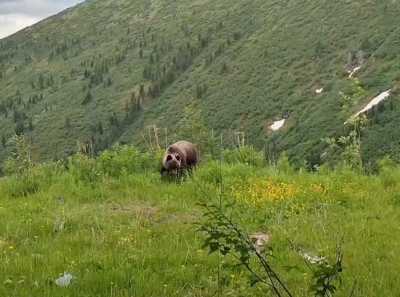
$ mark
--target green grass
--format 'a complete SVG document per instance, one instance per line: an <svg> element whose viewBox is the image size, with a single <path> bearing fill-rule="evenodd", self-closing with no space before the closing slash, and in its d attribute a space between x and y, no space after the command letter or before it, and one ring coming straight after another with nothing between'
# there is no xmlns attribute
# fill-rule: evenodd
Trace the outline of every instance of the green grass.
<svg viewBox="0 0 400 297"><path fill-rule="evenodd" d="M398 280L400 237L398 225L400 217L399 179L400 169L387 164L378 176L365 176L344 168L333 171L322 169L317 173L295 172L282 162L276 167L253 166L233 161L221 165L214 161L205 161L192 176L182 183L162 182L156 169L157 157L151 161L134 154L132 149L126 148L113 153L109 151L95 160L77 156L68 163L68 169L59 164L37 165L21 176L7 176L0 181L0 296L215 296L220 286L224 296L266 296L261 287L250 288L247 284L245 272L225 266L231 258L221 258L221 282L218 287L218 257L202 249L203 237L197 230L196 222L202 221L202 210L197 203L203 199L218 201L221 175L224 187L223 200L236 201L234 218L247 232L268 231L272 234L273 263L295 296L310 296L308 289L311 273L302 260L290 247L289 240L310 252L332 258L337 244L343 240L344 260L343 282L337 296L348 296L354 287L354 296L396 296L400 289ZM70 272L75 278L69 288L60 288L53 282L64 272ZM132 161L145 167L131 166ZM251 197L261 197L253 204ZM123 169L119 172L114 171L117 167Z"/></svg>
<svg viewBox="0 0 400 297"><path fill-rule="evenodd" d="M305 159L311 164L320 164L320 154L327 148L321 139L343 133L343 122L380 91L398 87L398 15L400 7L397 2L386 0L379 3L358 0L335 2L323 1L223 0L219 1L123 0L91 0L5 39L0 41L0 103L5 105L7 111L0 111L0 135L7 144L0 149L0 157L4 159L11 151L10 139L18 124L32 140L35 156L39 160L59 159L76 151L76 141L85 142L93 139L97 149L101 150L119 141L144 145L143 134L147 135L146 126L153 125L168 129L168 140L181 138L181 124L185 108L192 105L209 130L214 129L216 134L223 133L226 144L232 144L234 131L244 131L248 142L260 148L272 145L277 152L287 151L291 160L301 165ZM398 133L396 127L399 115L399 94L394 91L389 103L377 112L363 136L364 145L363 158L371 163L387 154L399 160ZM350 83L345 70L349 55L355 57L357 53L364 57L364 65L358 75L366 95L343 112L339 92L348 92ZM169 77L157 96L144 96L141 110L127 114L125 110L133 92L138 93L141 85L147 90L161 81ZM287 112L291 115L286 128L272 136L266 127ZM29 97L43 95L43 99L29 104ZM82 105L89 90L93 100ZM324 86L324 93L317 97L315 89ZM119 124L110 124L114 112ZM25 114L14 119L14 110ZM97 129L101 122L104 132ZM145 70L154 74L144 76ZM164 66L167 74L162 74Z"/></svg>

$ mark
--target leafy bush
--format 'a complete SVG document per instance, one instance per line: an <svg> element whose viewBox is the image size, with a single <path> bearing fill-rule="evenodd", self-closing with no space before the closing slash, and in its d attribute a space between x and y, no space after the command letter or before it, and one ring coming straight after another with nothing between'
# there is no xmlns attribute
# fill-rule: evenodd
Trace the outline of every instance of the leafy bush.
<svg viewBox="0 0 400 297"><path fill-rule="evenodd" d="M81 154L77 154L69 158L68 163L68 167L69 171L76 183L80 183L80 182L93 184L100 180L101 175L96 165L96 160L88 157L88 156Z"/></svg>
<svg viewBox="0 0 400 297"><path fill-rule="evenodd" d="M15 145L15 149L10 158L5 161L4 168L5 173L10 176L6 180L6 186L5 188L8 195L12 197L23 197L38 192L40 185L40 180L43 175L41 170L35 166L31 159L31 149L29 144L23 135L15 135L12 139Z"/></svg>
<svg viewBox="0 0 400 297"><path fill-rule="evenodd" d="M254 235L250 235L245 229L234 220L232 204L228 203L223 204L213 202L212 199L202 201L200 205L203 207L203 219L199 224L199 229L205 236L203 247L207 248L210 254L217 253L226 258L227 266L231 265L237 269L242 269L247 272L249 282L249 286L260 285L260 289L269 295L281 297L286 296L290 297L295 296L289 287L283 279L278 273L270 253L273 249L269 242L270 238L269 234L262 234L266 239L262 242L254 241ZM325 257L313 256L297 250L293 244L292 248L299 256L305 260L306 266L312 270L313 274L313 278L309 288L312 294L317 297L331 297L335 295L341 282L342 267L343 254L340 246L337 247L335 262L329 263Z"/></svg>
<svg viewBox="0 0 400 297"><path fill-rule="evenodd" d="M35 171L31 171L25 174L16 176L16 175L8 178L5 186L6 192L9 196L14 198L23 197L33 194L39 191L40 185L37 174L39 172Z"/></svg>
<svg viewBox="0 0 400 297"><path fill-rule="evenodd" d="M281 172L288 174L290 174L294 172L294 168L291 166L288 155L284 152L285 153L282 153L277 163L277 169Z"/></svg>
<svg viewBox="0 0 400 297"><path fill-rule="evenodd" d="M388 157L385 158L378 162L380 177L382 183L385 188L390 187L392 187L396 185L400 177L400 173L398 169L398 165L392 160Z"/></svg>
<svg viewBox="0 0 400 297"><path fill-rule="evenodd" d="M225 185L226 184L234 183L238 181L243 180L254 175L254 168L245 164L241 163L231 164L225 164L221 165L219 161L209 161L206 166L201 166L196 170L195 179L203 183L217 184L222 182L221 180L223 176Z"/></svg>
<svg viewBox="0 0 400 297"><path fill-rule="evenodd" d="M4 172L8 175L18 174L22 174L26 171L31 169L34 165L31 159L31 149L29 144L26 140L24 136L15 135L12 139L13 144L16 148L9 158L5 161L4 168Z"/></svg>
<svg viewBox="0 0 400 297"><path fill-rule="evenodd" d="M98 161L98 168L100 172L106 175L114 177L119 177L123 172L130 174L135 173L139 173L144 172L149 170L154 171L158 170L160 166L161 162L161 152L154 153L154 155L148 152L141 152L137 149L131 146L118 146L113 149L105 151L99 156Z"/></svg>
<svg viewBox="0 0 400 297"><path fill-rule="evenodd" d="M236 149L229 149L224 151L223 154L223 158L225 162L232 164L237 163L241 163L257 167L261 167L265 165L265 160L264 155L260 152L256 151L253 147L249 146L243 146L243 147Z"/></svg>
<svg viewBox="0 0 400 297"><path fill-rule="evenodd" d="M6 185L4 188L7 194L12 197L23 197L37 193L39 190L43 190L47 189L55 182L57 177L61 175L63 171L62 166L58 163L46 163L48 164L35 165L34 167L28 168L25 171L6 177Z"/></svg>

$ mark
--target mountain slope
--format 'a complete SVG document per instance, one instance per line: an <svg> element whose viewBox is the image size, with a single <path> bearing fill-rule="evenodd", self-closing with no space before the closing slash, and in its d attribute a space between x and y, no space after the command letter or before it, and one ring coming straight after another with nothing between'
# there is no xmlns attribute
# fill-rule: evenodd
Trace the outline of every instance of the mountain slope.
<svg viewBox="0 0 400 297"><path fill-rule="evenodd" d="M225 0L221 1L145 0L91 0L0 41L0 133L3 145L1 152L3 158L9 153L11 146L9 139L15 131L29 135L37 159L61 158L78 148L75 142L93 141L99 150L118 141L145 144L149 124L168 129L168 141L179 137L186 118L191 115L215 133L223 132L226 144L233 143L234 131L243 131L249 143L279 151L287 150L293 161L318 163L326 145L320 139L344 133L343 124L350 115L357 111L379 92L392 88L391 98L375 112L363 136L363 152L365 160L373 160L387 153L400 159L397 126L400 110L397 88L399 76L398 46L400 42L400 29L396 23L400 5L393 1L319 1ZM289 118L282 130L273 133L267 128L275 120L279 120L284 116ZM362 69L356 73L357 80L349 79L346 71L360 65ZM356 98L344 107L341 92ZM363 89L360 96L353 96L355 87ZM319 88L324 88L320 95L314 91Z"/></svg>

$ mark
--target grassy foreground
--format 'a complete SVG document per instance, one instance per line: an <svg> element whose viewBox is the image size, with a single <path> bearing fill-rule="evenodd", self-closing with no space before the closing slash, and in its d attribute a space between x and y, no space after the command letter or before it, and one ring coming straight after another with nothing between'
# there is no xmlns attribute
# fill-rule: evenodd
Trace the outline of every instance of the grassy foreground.
<svg viewBox="0 0 400 297"><path fill-rule="evenodd" d="M235 201L235 220L249 232L268 231L272 236L272 262L295 296L310 296L309 285L312 273L291 247L289 241L317 255L333 257L337 243L343 241L344 259L343 282L336 296L382 296L398 296L400 289L398 280L400 240L400 168L388 165L376 176L365 176L346 169L331 171L323 169L317 173L295 172L283 161L274 168L234 162L220 164L214 161L204 162L191 178L180 184L161 181L157 169L157 159L148 154L141 155L131 148L123 148L113 152L106 152L96 160L77 155L63 165L55 163L34 166L26 172L2 178L0 184L0 296L108 296L216 296L220 288L222 296L267 296L261 287L249 287L244 270L230 268L226 265L230 260L207 253L202 247L203 237L197 230L195 223L201 220L201 210L197 203L203 199L219 199L222 175L223 199ZM56 285L55 280L66 271L74 276L70 286L63 288Z"/></svg>

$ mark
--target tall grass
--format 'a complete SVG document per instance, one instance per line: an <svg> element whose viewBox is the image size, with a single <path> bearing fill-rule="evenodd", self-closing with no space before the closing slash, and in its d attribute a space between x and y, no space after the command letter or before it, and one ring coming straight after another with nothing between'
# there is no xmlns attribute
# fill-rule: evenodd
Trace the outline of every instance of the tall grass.
<svg viewBox="0 0 400 297"><path fill-rule="evenodd" d="M192 177L179 184L161 181L158 169L160 160L158 156L128 147L118 147L95 158L77 154L64 163L33 164L29 170L3 177L0 183L0 296L214 296L220 290L224 296L265 296L259 286L250 287L245 273L225 261L218 264L218 258L202 248L204 238L195 225L201 214L198 201L218 199L221 175L224 183L224 202L234 205L232 214L247 233L266 232L271 234L271 260L285 280L294 296L311 296L308 288L314 274L293 251L293 245L311 254L330 258L335 252L337 242L343 240L344 259L343 282L336 296L343 296L352 291L354 296L395 296L400 289L397 279L399 258L396 252L400 247L398 224L400 214L399 183L400 167L388 161L382 162L379 175L367 176L347 168L310 172L293 170L283 158L275 168L237 157L226 157L226 162L208 161L201 164ZM70 286L60 289L54 281L66 271L75 276ZM238 154L242 153L229 151L224 156ZM221 269L219 278L217 273L219 265Z"/></svg>

